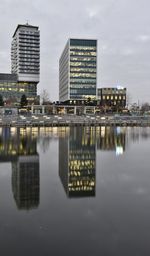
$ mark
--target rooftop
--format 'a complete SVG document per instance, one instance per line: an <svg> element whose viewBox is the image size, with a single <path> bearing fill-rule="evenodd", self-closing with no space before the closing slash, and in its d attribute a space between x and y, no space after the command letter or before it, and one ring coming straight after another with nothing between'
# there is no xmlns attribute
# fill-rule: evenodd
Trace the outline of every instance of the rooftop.
<svg viewBox="0 0 150 256"><path fill-rule="evenodd" d="M22 27L27 28L34 28L38 30L39 27L37 26L30 25L27 23L25 24L18 24L18 25L13 35L13 37L14 37L18 29Z"/></svg>

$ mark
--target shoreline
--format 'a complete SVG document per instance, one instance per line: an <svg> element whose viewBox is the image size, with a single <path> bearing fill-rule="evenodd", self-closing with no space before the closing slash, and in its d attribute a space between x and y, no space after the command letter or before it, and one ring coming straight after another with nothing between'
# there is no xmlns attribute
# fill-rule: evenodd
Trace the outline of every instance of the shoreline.
<svg viewBox="0 0 150 256"><path fill-rule="evenodd" d="M16 116L0 116L0 127L44 127L75 126L127 126L144 126L149 127L150 125L150 117L148 116L106 116L88 115L84 116L70 115L66 115L62 116L58 115L53 116L45 115L39 115L25 116L20 115Z"/></svg>

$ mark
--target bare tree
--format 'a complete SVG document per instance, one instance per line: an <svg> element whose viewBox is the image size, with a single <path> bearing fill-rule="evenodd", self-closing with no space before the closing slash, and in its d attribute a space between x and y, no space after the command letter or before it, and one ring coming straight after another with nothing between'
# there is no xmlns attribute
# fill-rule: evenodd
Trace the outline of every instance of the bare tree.
<svg viewBox="0 0 150 256"><path fill-rule="evenodd" d="M46 105L46 104L50 103L49 94L47 90L45 89L44 88L40 96L41 98L41 103L42 105Z"/></svg>
<svg viewBox="0 0 150 256"><path fill-rule="evenodd" d="M141 107L141 111L143 112L148 111L150 110L150 106L149 103L145 102L147 103L143 103Z"/></svg>

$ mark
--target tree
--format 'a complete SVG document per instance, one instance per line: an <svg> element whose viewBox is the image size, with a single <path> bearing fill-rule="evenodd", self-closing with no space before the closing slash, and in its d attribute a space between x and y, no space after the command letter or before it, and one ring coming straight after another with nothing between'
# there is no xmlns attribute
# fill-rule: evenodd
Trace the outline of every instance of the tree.
<svg viewBox="0 0 150 256"><path fill-rule="evenodd" d="M46 89L43 89L42 93L41 94L41 104L43 105L45 105L52 102L50 100L49 98L49 94Z"/></svg>
<svg viewBox="0 0 150 256"><path fill-rule="evenodd" d="M91 103L91 97L88 97L87 101L87 105L90 105Z"/></svg>
<svg viewBox="0 0 150 256"><path fill-rule="evenodd" d="M11 106L15 105L15 104L17 101L16 97L14 96L10 96L6 99L5 104Z"/></svg>
<svg viewBox="0 0 150 256"><path fill-rule="evenodd" d="M141 111L143 112L148 111L150 110L150 106L149 103L145 102L147 103L143 103L141 107Z"/></svg>
<svg viewBox="0 0 150 256"><path fill-rule="evenodd" d="M0 106L4 106L4 103L2 95L0 95Z"/></svg>
<svg viewBox="0 0 150 256"><path fill-rule="evenodd" d="M27 106L28 102L25 94L23 94L21 98L21 99L20 103L21 107Z"/></svg>

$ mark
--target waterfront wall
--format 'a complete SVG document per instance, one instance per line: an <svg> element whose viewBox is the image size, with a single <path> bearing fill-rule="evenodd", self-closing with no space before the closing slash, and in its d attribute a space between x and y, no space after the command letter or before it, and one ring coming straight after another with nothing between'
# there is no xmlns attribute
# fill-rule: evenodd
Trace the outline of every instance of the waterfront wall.
<svg viewBox="0 0 150 256"><path fill-rule="evenodd" d="M0 127L4 126L15 127L41 127L62 126L78 126L76 125L85 126L150 126L150 118L141 116L141 117L137 116L133 117L126 117L122 116L118 117L112 116L111 117L88 115L83 116L71 115L61 115L63 116L55 115L50 115L52 116L44 115L37 115L27 116L17 115L15 116L1 116L0 119Z"/></svg>

